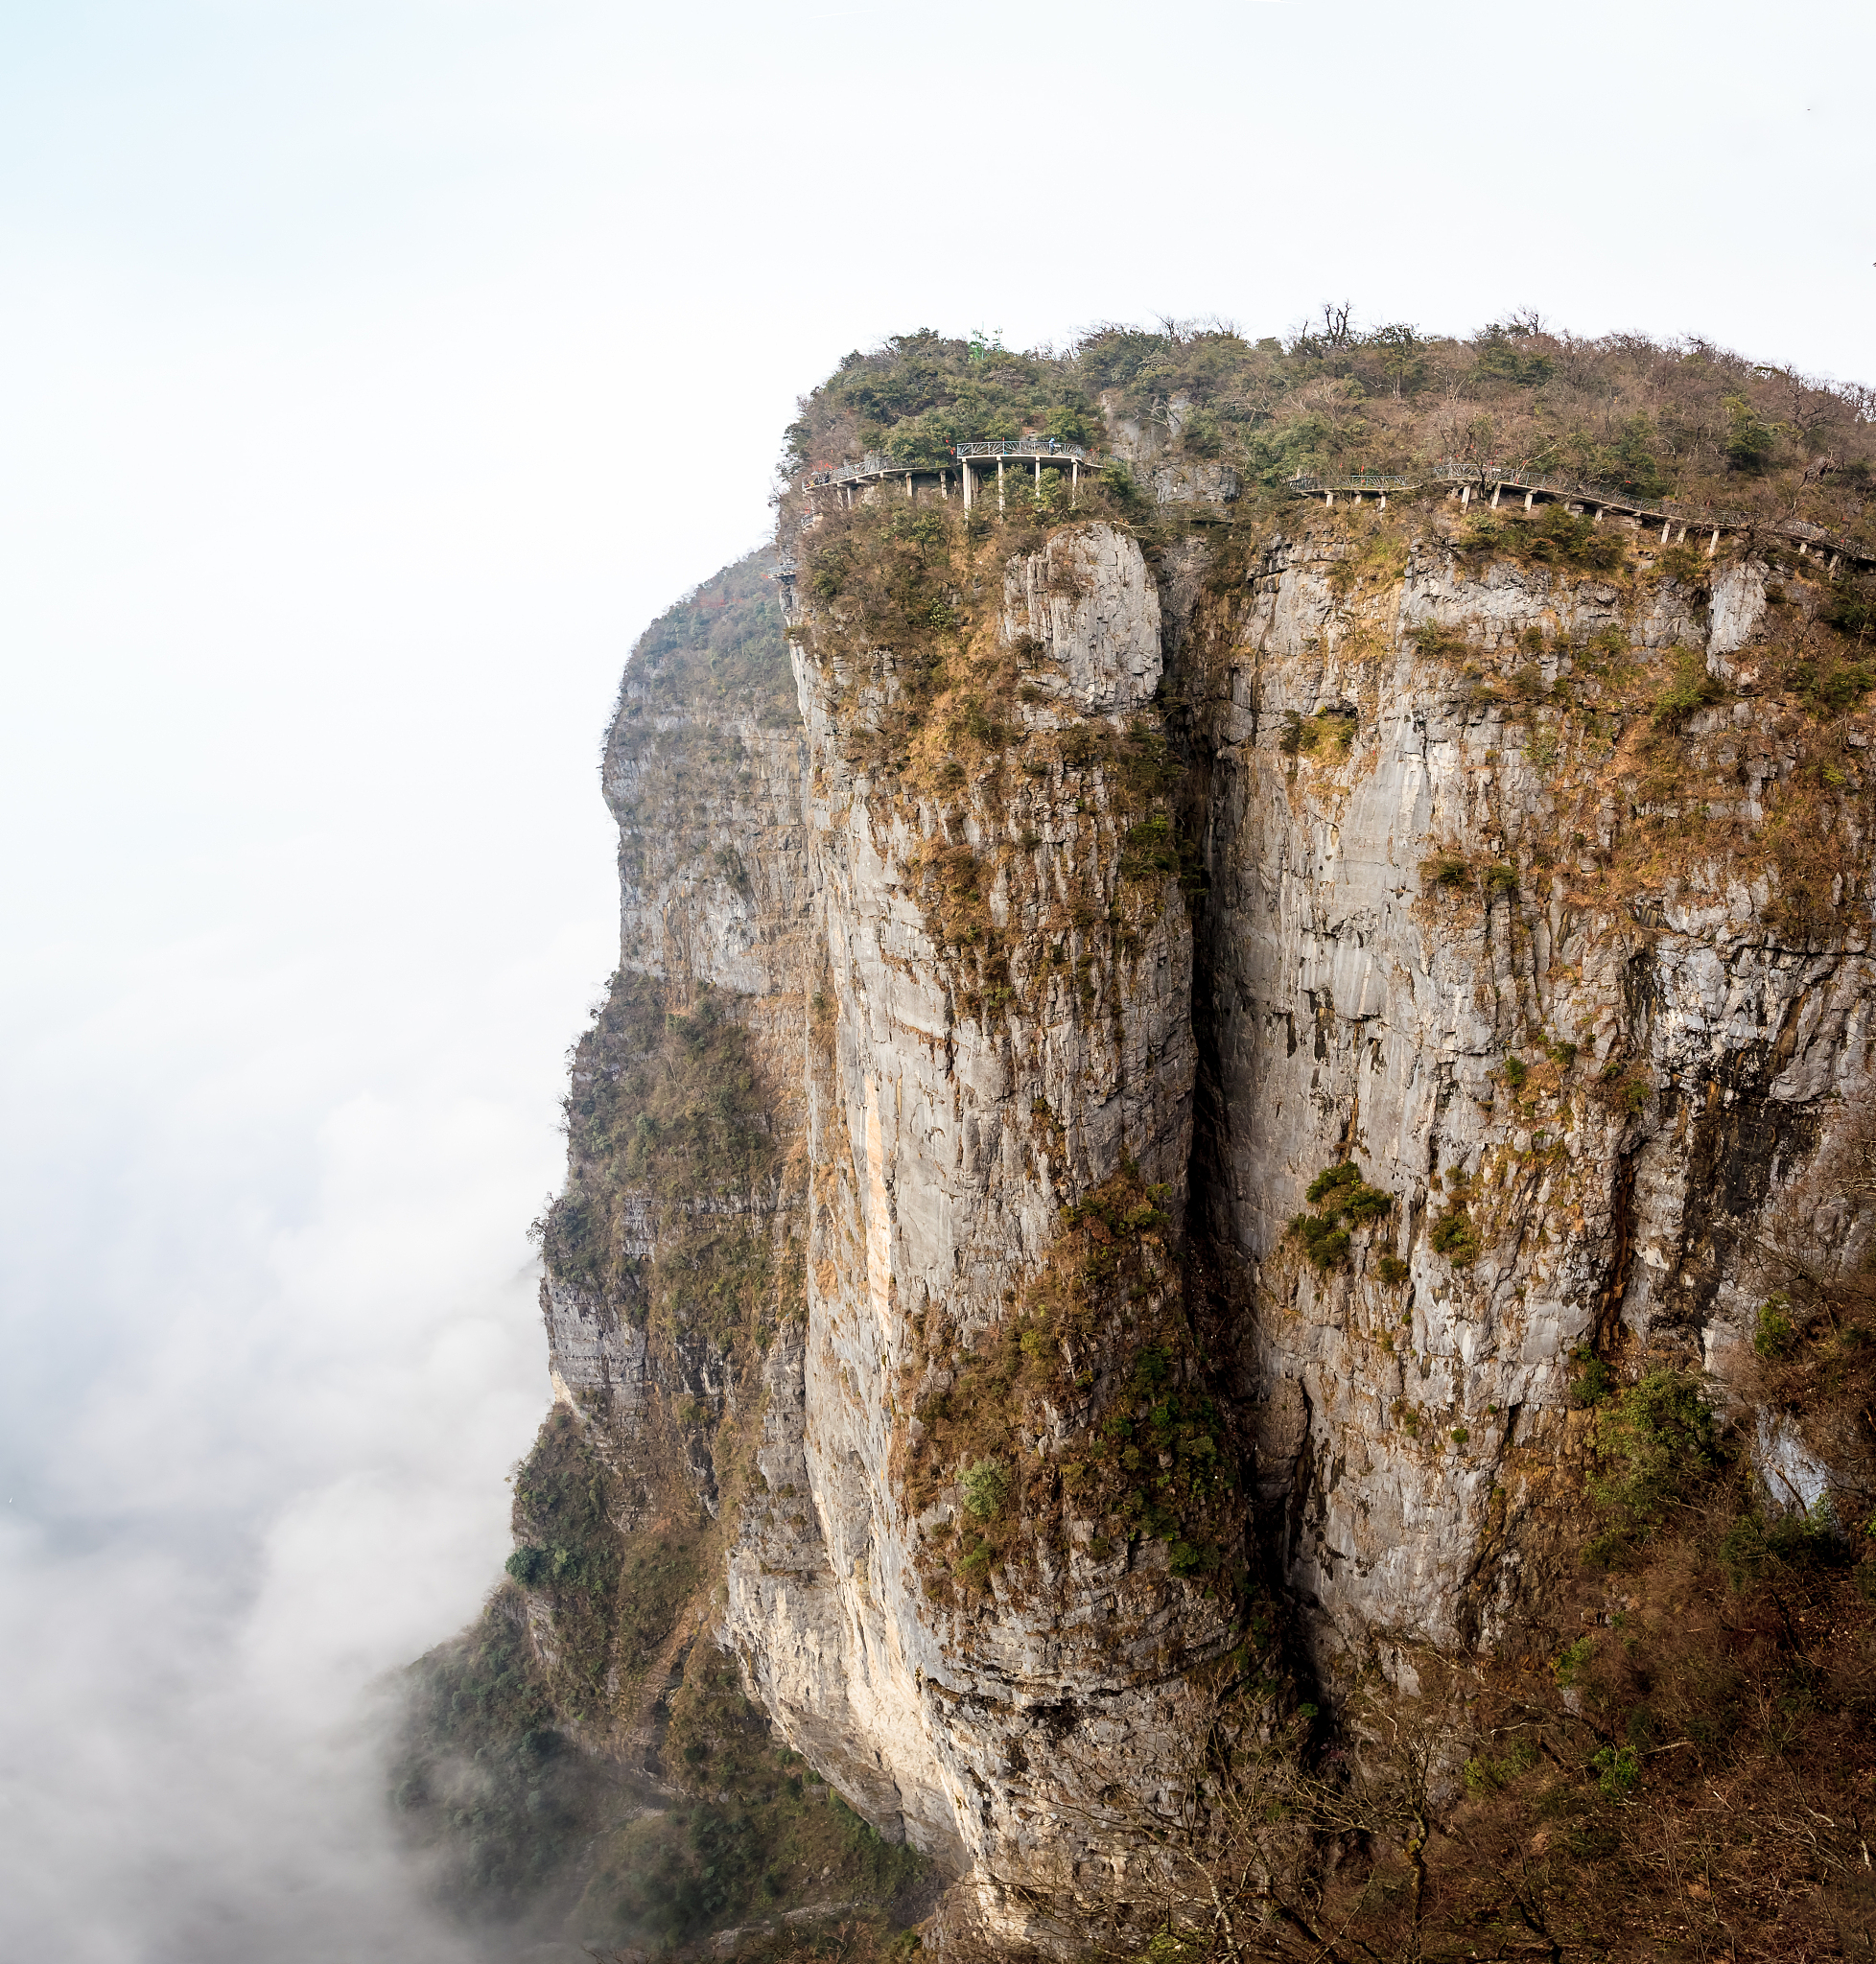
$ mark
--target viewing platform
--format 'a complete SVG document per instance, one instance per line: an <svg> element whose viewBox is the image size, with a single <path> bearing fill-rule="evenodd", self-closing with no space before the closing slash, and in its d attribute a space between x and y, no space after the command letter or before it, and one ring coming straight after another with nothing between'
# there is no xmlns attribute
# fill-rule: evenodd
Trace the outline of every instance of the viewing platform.
<svg viewBox="0 0 1876 1964"><path fill-rule="evenodd" d="M1449 459L1419 477L1365 473L1330 478L1301 474L1286 483L1295 494L1321 498L1331 507L1340 495L1358 504L1371 496L1384 508L1390 493L1419 491L1430 484L1444 484L1465 509L1476 495L1485 508L1499 509L1506 493L1522 494L1522 509L1532 510L1536 503L1564 503L1574 513L1589 513L1597 524L1608 515L1660 526L1658 544L1665 545L1706 533L1704 551L1710 557L1726 533L1760 532L1795 541L1800 556L1827 557L1826 573L1834 575L1842 560L1864 567L1876 565L1876 548L1841 537L1815 524L1797 519L1777 520L1641 500L1627 492L1491 462L1474 463Z"/></svg>
<svg viewBox="0 0 1876 1964"><path fill-rule="evenodd" d="M935 488L945 499L950 496L953 477L957 478L964 506L970 509L991 465L995 464L999 510L1004 506L1006 470L1012 462L1030 466L1039 490L1044 468L1068 470L1072 494L1084 466L1092 468L1096 460L1085 447L1043 436L963 442L953 448L946 464L900 462L877 452L828 470L805 473L802 488L811 491L834 487L851 504L854 487L903 480L906 498L915 502L921 486Z"/></svg>

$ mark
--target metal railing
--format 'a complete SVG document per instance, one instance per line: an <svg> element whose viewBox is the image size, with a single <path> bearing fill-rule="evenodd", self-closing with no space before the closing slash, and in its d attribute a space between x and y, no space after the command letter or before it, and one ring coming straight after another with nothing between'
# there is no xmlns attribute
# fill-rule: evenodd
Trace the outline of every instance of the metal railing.
<svg viewBox="0 0 1876 1964"><path fill-rule="evenodd" d="M1301 474L1287 481L1287 487L1300 493L1354 492L1382 492L1418 489L1423 480L1419 479L1376 473L1364 473L1342 478L1328 479Z"/></svg>
<svg viewBox="0 0 1876 1964"><path fill-rule="evenodd" d="M1364 473L1330 479L1300 474L1288 481L1289 488L1301 493L1417 489L1428 482L1472 484L1482 491L1496 488L1538 491L1548 496L1661 519L1735 528L1751 523L1747 515L1638 499L1630 490L1588 483L1495 462L1448 459L1433 465L1422 478Z"/></svg>
<svg viewBox="0 0 1876 1964"><path fill-rule="evenodd" d="M1593 484L1491 462L1476 463L1448 459L1433 474L1441 481L1539 491L1554 497L1676 522L1735 528L1751 523L1747 515L1637 498L1631 489Z"/></svg>
<svg viewBox="0 0 1876 1964"><path fill-rule="evenodd" d="M1697 528L1724 531L1755 530L1814 544L1865 564L1876 563L1876 549L1845 538L1809 521L1759 519L1746 513L1639 499L1626 489L1592 484L1492 461L1474 461L1447 458L1419 477L1372 472L1335 477L1297 474L1285 486L1301 496L1338 493L1381 495L1416 490L1430 482L1536 492L1548 497ZM959 462L1010 457L1052 459L1091 466L1097 459L1085 447L1043 437L960 442L951 454ZM807 474L806 486L814 489L889 476L931 475L948 465L902 462L881 453L869 453L859 460Z"/></svg>
<svg viewBox="0 0 1876 1964"><path fill-rule="evenodd" d="M962 459L992 458L1012 456L1056 458L1081 463L1090 462L1090 453L1082 446L1044 437L1028 436L1013 439L961 442L955 448L955 456Z"/></svg>
<svg viewBox="0 0 1876 1964"><path fill-rule="evenodd" d="M1536 491L1562 500L1709 531L1758 531L1818 545L1866 564L1876 558L1876 548L1844 538L1812 522L1794 518L1776 520L1734 510L1638 499L1628 489L1574 481L1536 472L1510 470L1496 464L1471 465L1448 461L1438 474L1444 482L1463 481Z"/></svg>
<svg viewBox="0 0 1876 1964"><path fill-rule="evenodd" d="M850 461L832 469L809 473L807 482L810 488L853 481L870 476L882 475L890 471L913 469L920 467L897 465L882 454L870 453L856 462Z"/></svg>

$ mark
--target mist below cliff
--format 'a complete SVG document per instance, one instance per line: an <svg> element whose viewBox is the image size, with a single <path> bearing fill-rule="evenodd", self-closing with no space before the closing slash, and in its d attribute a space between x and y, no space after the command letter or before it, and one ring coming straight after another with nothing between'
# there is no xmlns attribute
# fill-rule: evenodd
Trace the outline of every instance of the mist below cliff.
<svg viewBox="0 0 1876 1964"><path fill-rule="evenodd" d="M332 662L317 683L284 659L152 744L123 709L144 685L94 662L39 677L61 709L30 748L12 740L0 815L14 845L58 840L59 852L20 852L10 892L0 1087L0 1815L8 1846L0 1955L54 1960L455 1956L458 1940L434 1926L388 1834L370 1686L475 1613L509 1545L503 1471L527 1446L546 1394L527 1224L557 1170L556 1058L610 952L604 837L566 753L594 716L575 651L529 721L489 690L440 730L427 654L380 666L370 734L346 750L371 650ZM457 770L496 785L470 813L450 809ZM123 682L111 713L85 713L93 690Z"/></svg>

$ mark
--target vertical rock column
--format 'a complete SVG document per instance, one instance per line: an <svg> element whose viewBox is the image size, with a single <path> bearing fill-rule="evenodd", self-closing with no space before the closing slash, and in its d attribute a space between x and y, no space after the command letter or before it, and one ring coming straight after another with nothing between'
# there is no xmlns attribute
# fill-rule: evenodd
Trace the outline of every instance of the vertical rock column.
<svg viewBox="0 0 1876 1964"><path fill-rule="evenodd" d="M1161 875L1137 939L1123 945L1106 926L1119 888L1120 841L1097 773L998 792L993 772L951 800L910 797L849 762L853 703L892 704L891 658L871 657L858 676L810 629L795 655L811 762L810 837L828 967L810 1065L810 1240L806 1337L800 1355L772 1356L763 1470L771 1489L732 1565L729 1632L751 1682L792 1740L876 1820L987 1883L1057 1874L1065 1845L1087 1832L1052 1806L1096 1760L1112 1774L1163 1745L1187 1660L1226 1637L1220 1608L1128 1548L1102 1562L1077 1555L1039 1583L935 1602L920 1573L920 1530L901 1495L911 1402L939 1367L922 1334L938 1327L964 1343L995 1321L1059 1233L1059 1209L1130 1163L1183 1202L1194 1059L1189 1027L1190 929L1176 878ZM1158 593L1136 543L1102 525L1057 532L1043 550L1009 563L998 635L1025 651L1025 737L1122 731L1151 710L1161 664ZM915 869L932 845L971 848L1008 959L1010 999L992 1009L961 953L935 941ZM1060 1726L1099 1709L1078 1757L1058 1750ZM1056 1742L1025 1754L1022 1742L1046 1720Z"/></svg>

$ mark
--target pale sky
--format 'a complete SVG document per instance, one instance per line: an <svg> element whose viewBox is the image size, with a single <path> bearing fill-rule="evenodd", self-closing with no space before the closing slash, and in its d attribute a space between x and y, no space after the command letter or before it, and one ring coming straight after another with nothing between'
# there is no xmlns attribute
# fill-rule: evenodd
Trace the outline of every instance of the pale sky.
<svg viewBox="0 0 1876 1964"><path fill-rule="evenodd" d="M765 534L772 464L794 400L847 349L919 325L1044 343L1103 319L1212 316L1280 334L1326 300L1451 332L1526 306L1577 332L1698 333L1760 358L1875 382L1869 7L980 4L632 7L485 0L11 5L0 7L0 1953L52 1960L448 1957L381 1850L359 1689L470 1618L506 1551L504 1471L527 1446L547 1393L526 1226L558 1177L561 1057L615 959L611 836L594 766L623 653L652 613Z"/></svg>

